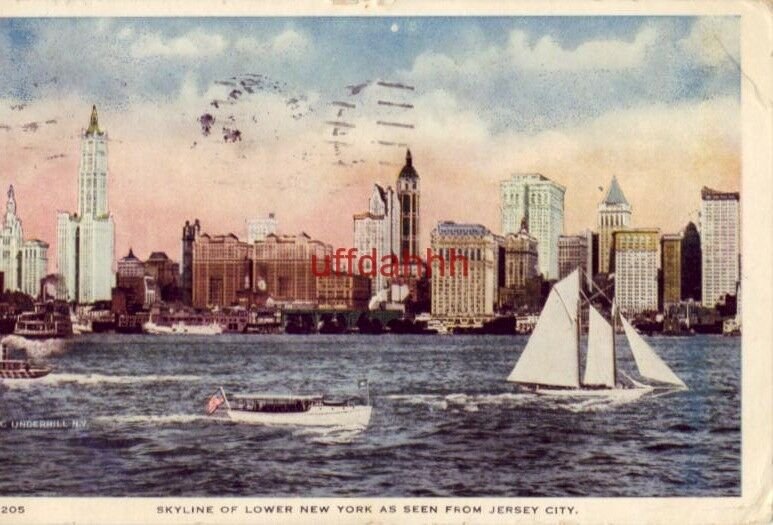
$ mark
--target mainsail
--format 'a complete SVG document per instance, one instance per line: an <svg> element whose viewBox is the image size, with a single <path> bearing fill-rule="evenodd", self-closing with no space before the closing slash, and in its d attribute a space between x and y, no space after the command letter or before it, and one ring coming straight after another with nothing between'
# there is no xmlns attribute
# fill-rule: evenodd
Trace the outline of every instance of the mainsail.
<svg viewBox="0 0 773 525"><path fill-rule="evenodd" d="M642 376L654 380L687 388L686 384L668 367L641 336L636 331L625 318L621 316L622 323L637 366Z"/></svg>
<svg viewBox="0 0 773 525"><path fill-rule="evenodd" d="M589 324L588 347L585 371L583 381L584 385L595 386L606 386L614 389L616 380L615 375L614 333L612 327L591 304L589 311Z"/></svg>
<svg viewBox="0 0 773 525"><path fill-rule="evenodd" d="M577 321L579 296L579 272L576 270L568 276L554 285L550 293L532 334L520 358L509 376L507 381L552 386L579 387L579 362Z"/></svg>

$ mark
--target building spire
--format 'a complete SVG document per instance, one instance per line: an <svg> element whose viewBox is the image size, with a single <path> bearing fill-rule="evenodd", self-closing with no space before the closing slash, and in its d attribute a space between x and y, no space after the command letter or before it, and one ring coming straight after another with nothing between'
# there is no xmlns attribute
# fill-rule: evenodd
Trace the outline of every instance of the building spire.
<svg viewBox="0 0 773 525"><path fill-rule="evenodd" d="M101 134L98 124L98 117L97 110L95 105L93 105L91 114L90 119L90 123L88 128L86 132L87 135Z"/></svg>
<svg viewBox="0 0 773 525"><path fill-rule="evenodd" d="M14 188L12 184L9 187L7 194L8 199L7 200L7 213L10 215L16 215L16 205Z"/></svg>
<svg viewBox="0 0 773 525"><path fill-rule="evenodd" d="M406 158L406 166L412 166L412 156L410 150L411 149L407 149Z"/></svg>
<svg viewBox="0 0 773 525"><path fill-rule="evenodd" d="M621 189L615 176L613 174L612 182L611 180L610 186L604 201L605 204L629 204L624 195Z"/></svg>

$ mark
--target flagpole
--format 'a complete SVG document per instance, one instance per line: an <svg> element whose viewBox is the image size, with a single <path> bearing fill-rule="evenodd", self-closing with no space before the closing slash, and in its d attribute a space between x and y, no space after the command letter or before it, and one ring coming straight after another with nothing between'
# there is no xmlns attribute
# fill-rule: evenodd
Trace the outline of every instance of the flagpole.
<svg viewBox="0 0 773 525"><path fill-rule="evenodd" d="M229 411L231 410L230 404L227 398L222 386L218 388L219 389L222 395L225 402L226 406Z"/></svg>

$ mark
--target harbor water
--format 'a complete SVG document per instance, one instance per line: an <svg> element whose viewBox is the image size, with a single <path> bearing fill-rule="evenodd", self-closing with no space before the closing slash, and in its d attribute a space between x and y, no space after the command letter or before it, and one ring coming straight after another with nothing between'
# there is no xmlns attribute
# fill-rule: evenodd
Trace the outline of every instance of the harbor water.
<svg viewBox="0 0 773 525"><path fill-rule="evenodd" d="M36 381L0 381L1 495L68 496L514 496L740 496L740 376L741 338L710 336L647 338L655 350L687 384L690 390L649 394L627 405L596 399L552 399L521 392L505 380L528 340L519 336L288 336L161 336L92 334L64 341L30 342L11 340L13 346L25 346L33 357L54 367L52 374ZM367 377L374 414L367 429L269 427L231 423L219 410L213 417L205 414L206 400L221 386L229 393L307 393L358 394L357 381ZM634 368L621 336L621 369Z"/></svg>

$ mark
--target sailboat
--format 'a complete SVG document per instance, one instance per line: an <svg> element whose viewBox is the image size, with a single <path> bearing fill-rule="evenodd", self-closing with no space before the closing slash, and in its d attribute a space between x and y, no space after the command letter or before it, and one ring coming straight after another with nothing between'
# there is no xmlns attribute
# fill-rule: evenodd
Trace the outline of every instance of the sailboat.
<svg viewBox="0 0 773 525"><path fill-rule="evenodd" d="M620 319L640 375L644 378L656 382L656 385L644 384L618 370L614 328L588 300L589 308L588 345L584 372L581 376L581 362L580 341L581 337L580 318L583 294L580 289L580 270L576 270L553 286L526 347L507 379L538 394L572 396L602 396L634 399L663 385L669 388L687 389L686 385L668 366L636 331L626 318L617 312L613 302L612 322L616 324L616 317Z"/></svg>

